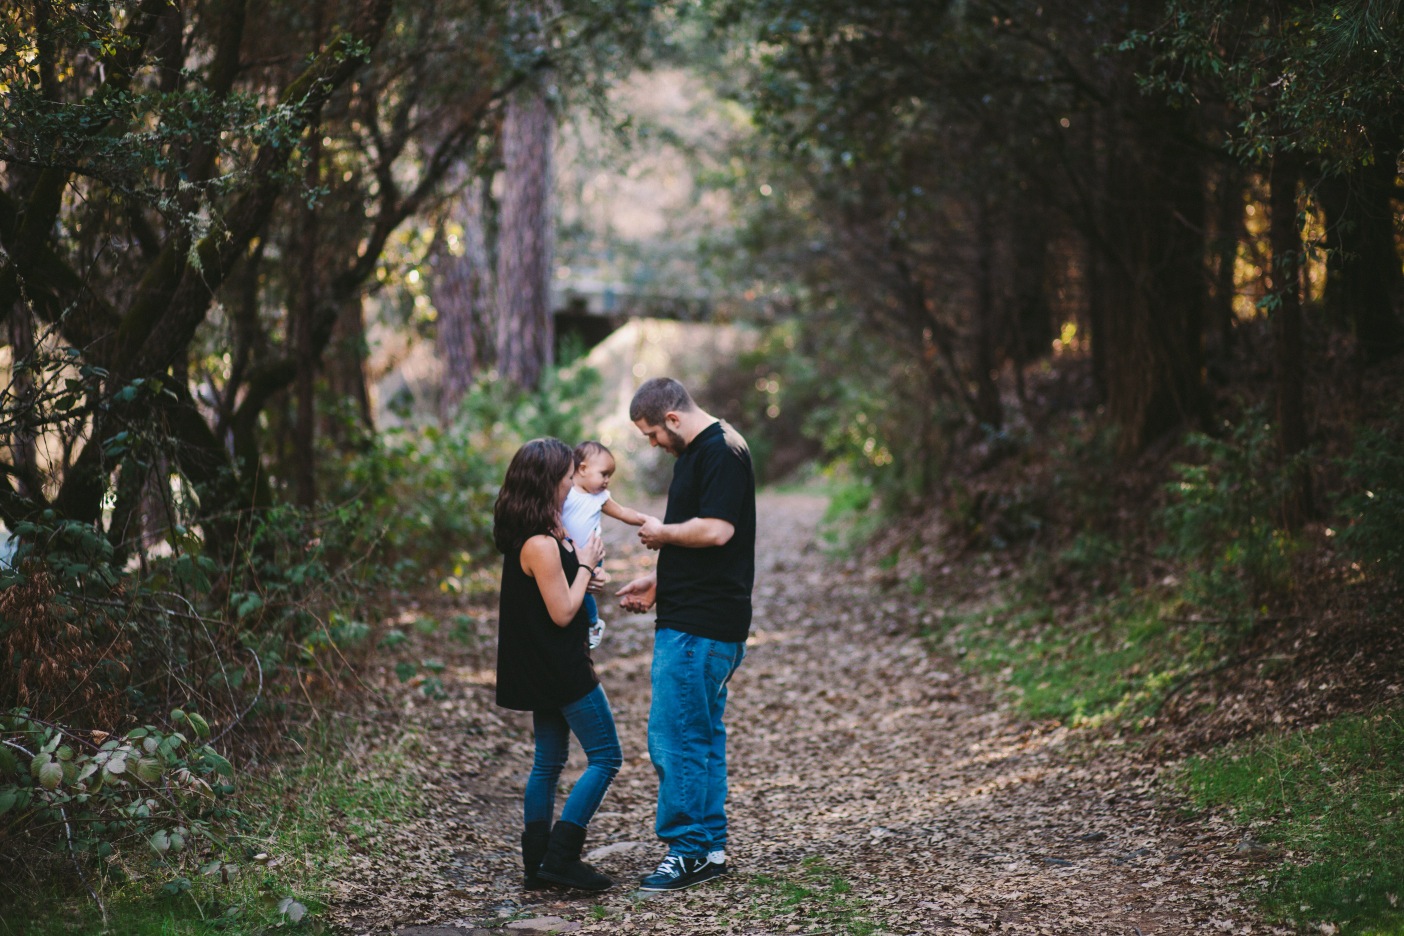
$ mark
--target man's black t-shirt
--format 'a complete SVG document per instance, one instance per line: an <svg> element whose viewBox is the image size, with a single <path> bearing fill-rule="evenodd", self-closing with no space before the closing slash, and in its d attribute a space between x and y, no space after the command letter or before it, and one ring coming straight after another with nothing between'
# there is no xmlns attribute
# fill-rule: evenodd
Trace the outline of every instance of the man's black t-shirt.
<svg viewBox="0 0 1404 936"><path fill-rule="evenodd" d="M743 642L748 636L752 613L751 594L754 581L756 517L754 472L747 443L737 431L721 420L699 432L676 462L664 522L671 525L699 517L724 520L734 527L733 537L723 546L695 548L668 545L661 548L657 568L658 628L672 629L724 642Z"/></svg>

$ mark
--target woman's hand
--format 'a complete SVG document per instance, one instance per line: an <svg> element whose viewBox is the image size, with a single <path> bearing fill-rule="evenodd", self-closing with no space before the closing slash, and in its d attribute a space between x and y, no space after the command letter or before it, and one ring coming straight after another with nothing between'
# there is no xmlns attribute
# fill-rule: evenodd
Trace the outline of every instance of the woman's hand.
<svg viewBox="0 0 1404 936"><path fill-rule="evenodd" d="M603 592L605 584L609 582L611 577L603 568L596 568L593 571L590 583L587 587L587 593L597 595Z"/></svg>
<svg viewBox="0 0 1404 936"><path fill-rule="evenodd" d="M584 545L579 548L578 557L580 564L593 572L595 568L603 560L605 553L604 545L598 530L592 533Z"/></svg>

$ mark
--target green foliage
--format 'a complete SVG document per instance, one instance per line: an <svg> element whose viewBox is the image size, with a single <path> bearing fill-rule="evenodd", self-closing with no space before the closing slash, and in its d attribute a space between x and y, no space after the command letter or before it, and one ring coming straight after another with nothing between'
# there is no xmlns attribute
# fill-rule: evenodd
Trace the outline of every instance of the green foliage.
<svg viewBox="0 0 1404 936"><path fill-rule="evenodd" d="M1290 588L1290 561L1296 545L1279 518L1291 489L1295 461L1285 465L1277 458L1272 427L1258 414L1250 412L1238 425L1229 427L1224 439L1197 434L1189 436L1189 443L1203 455L1202 463L1175 465L1177 479L1168 486L1173 500L1162 510L1161 521L1169 537L1164 551L1189 564L1191 596L1201 604L1244 616L1269 598Z"/></svg>
<svg viewBox="0 0 1404 936"><path fill-rule="evenodd" d="M229 763L199 740L210 736L207 720L183 704L187 699L225 726L246 718L286 718L288 702L319 686L331 691L356 662L377 649L371 621L377 594L391 585L417 585L454 562L488 565L492 503L508 458L527 434L556 433L575 440L599 375L579 367L526 397L483 384L469 397L457 422L447 430L401 431L367 443L346 465L336 504L312 511L285 505L243 512L229 521L241 531L227 560L207 554L203 527L172 525L162 554L143 554L141 565L124 565L100 529L45 512L16 526L22 542L0 593L0 645L5 653L4 706L32 702L33 719L4 737L30 754L0 789L6 848L27 850L38 862L57 861L73 850L102 857L132 852L131 842L146 842L161 855L181 853L194 836L213 842L235 817ZM443 699L442 661L427 659L400 663L424 695ZM175 733L149 727L154 714L177 703ZM55 816L56 808L83 819L83 832L75 838ZM119 738L109 728L130 719L149 725ZM474 621L454 623L454 639L475 639ZM405 638L392 630L377 641L390 648ZM105 728L104 741L88 742L92 730ZM189 695L170 700L173 686ZM186 794L198 788L210 802ZM62 746L59 736L82 741Z"/></svg>
<svg viewBox="0 0 1404 936"><path fill-rule="evenodd" d="M69 881L45 875L23 892L0 887L0 936L11 936L20 921L23 936L59 936L102 931L140 936L253 936L281 930L322 932L325 928L324 913L337 877L357 856L377 856L393 829L405 827L419 812L418 785L406 777L408 763L424 756L417 737L409 733L370 746L359 735L319 732L300 737L300 754L285 756L255 774L240 776L240 801L245 809L236 828L216 842L202 836L185 837L181 851L157 852L143 840L132 858L111 857L107 862L132 872L91 879L101 907Z"/></svg>
<svg viewBox="0 0 1404 936"><path fill-rule="evenodd" d="M1314 928L1325 921L1348 933L1404 934L1404 807L1404 713L1395 708L1368 715L1350 716L1309 731L1261 737L1187 762L1176 781L1199 807L1229 810L1251 838L1263 843L1279 857L1256 881L1253 890L1274 916Z"/></svg>
<svg viewBox="0 0 1404 936"><path fill-rule="evenodd" d="M492 509L506 465L521 443L535 437L554 436L574 445L583 435L584 416L597 402L600 373L583 365L545 373L537 391L526 394L503 381L481 379L464 398L455 419L447 426L430 425L393 428L366 437L330 480L329 497L339 505L334 516L354 531L353 542L362 544L373 573L392 584L421 584L426 576L437 575L462 579L473 567L494 561L491 540Z"/></svg>
<svg viewBox="0 0 1404 936"><path fill-rule="evenodd" d="M1354 488L1341 497L1338 506L1346 520L1340 539L1353 556L1374 574L1391 577L1397 583L1404 583L1404 444L1397 430L1377 430L1366 428L1360 432L1351 455L1342 465Z"/></svg>
<svg viewBox="0 0 1404 936"><path fill-rule="evenodd" d="M840 468L827 473L834 478L826 489L829 499L818 532L819 539L836 551L844 551L856 548L873 537L887 520L875 491L867 480L847 478L844 471Z"/></svg>
<svg viewBox="0 0 1404 936"><path fill-rule="evenodd" d="M753 447L764 476L773 480L814 459L822 459L830 470L870 487L893 510L929 495L943 464L951 414L932 404L914 382L918 375L901 366L853 367L854 359L881 363L887 356L876 340L840 310L834 310L819 329L791 321L769 329L756 349L741 358L734 373L722 376L708 391L715 398L738 400L740 408L723 414L757 442ZM914 420L912 413L930 413Z"/></svg>
<svg viewBox="0 0 1404 936"><path fill-rule="evenodd" d="M0 838L27 839L56 851L64 851L106 877L123 874L122 866L137 861L173 871L190 865L193 856L223 843L242 817L227 799L235 790L233 765L206 743L211 733L207 721L196 712L177 709L170 714L176 730L163 730L151 725L134 728L117 738L101 732L76 733L32 719L26 710L16 708L0 720Z"/></svg>
<svg viewBox="0 0 1404 936"><path fill-rule="evenodd" d="M1396 121L1398 87L1404 78L1404 38L1396 5L1361 3L1332 4L1288 3L1272 8L1257 4L1225 4L1200 0L1174 0L1157 29L1131 34L1122 47L1148 46L1155 55L1142 79L1143 87L1185 106L1201 105L1207 100L1226 102L1237 123L1227 142L1230 150L1248 163L1259 163L1274 152L1293 150L1308 154L1335 172L1375 159L1373 132Z"/></svg>

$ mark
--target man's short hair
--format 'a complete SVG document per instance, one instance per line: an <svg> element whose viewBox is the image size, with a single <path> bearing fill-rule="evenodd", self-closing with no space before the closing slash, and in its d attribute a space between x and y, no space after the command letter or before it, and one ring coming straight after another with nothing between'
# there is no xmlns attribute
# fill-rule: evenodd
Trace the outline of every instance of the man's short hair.
<svg viewBox="0 0 1404 936"><path fill-rule="evenodd" d="M643 421L652 426L662 425L667 412L688 412L698 409L684 385L671 378L660 377L648 380L639 387L632 400L629 413L631 421Z"/></svg>

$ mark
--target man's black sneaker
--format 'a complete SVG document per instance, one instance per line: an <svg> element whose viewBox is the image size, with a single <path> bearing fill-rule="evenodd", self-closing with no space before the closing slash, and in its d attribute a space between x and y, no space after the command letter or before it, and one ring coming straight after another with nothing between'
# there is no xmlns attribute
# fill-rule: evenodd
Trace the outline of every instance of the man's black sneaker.
<svg viewBox="0 0 1404 936"><path fill-rule="evenodd" d="M725 864L711 863L706 857L692 858L669 854L652 874L643 879L640 889L644 891L666 891L679 890L705 882L725 873Z"/></svg>

